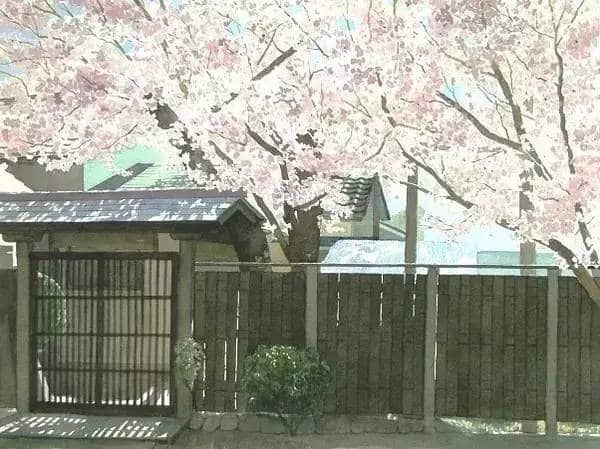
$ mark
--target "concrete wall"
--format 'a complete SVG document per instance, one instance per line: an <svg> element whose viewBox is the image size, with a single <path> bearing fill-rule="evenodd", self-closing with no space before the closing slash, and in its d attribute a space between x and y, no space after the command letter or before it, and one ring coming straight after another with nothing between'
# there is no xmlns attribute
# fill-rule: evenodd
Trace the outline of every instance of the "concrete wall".
<svg viewBox="0 0 600 449"><path fill-rule="evenodd" d="M351 222L351 237L363 237L367 239L372 238L377 238L378 236L374 235L374 220L375 212L373 197L373 193L371 193L370 201L364 217L361 221L355 221Z"/></svg>
<svg viewBox="0 0 600 449"><path fill-rule="evenodd" d="M14 260L13 255L15 251L15 248L13 244L5 243L0 243L0 270L5 269L11 269L14 265Z"/></svg>
<svg viewBox="0 0 600 449"><path fill-rule="evenodd" d="M0 407L16 407L16 309L17 299L16 270L11 269L7 270L0 269L0 380Z"/></svg>
<svg viewBox="0 0 600 449"><path fill-rule="evenodd" d="M73 166L68 172L60 171L46 171L45 167L32 161L19 161L16 165L9 167L8 171L30 188L35 191L62 191L83 190L84 184L84 171L82 166Z"/></svg>

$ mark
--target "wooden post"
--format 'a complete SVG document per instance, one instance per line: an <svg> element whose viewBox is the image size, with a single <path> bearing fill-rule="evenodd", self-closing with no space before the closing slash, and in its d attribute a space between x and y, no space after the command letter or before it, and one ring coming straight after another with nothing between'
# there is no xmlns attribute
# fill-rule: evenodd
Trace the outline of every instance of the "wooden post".
<svg viewBox="0 0 600 449"><path fill-rule="evenodd" d="M437 319L437 301L439 270L437 267L429 267L427 278L426 300L425 345L424 384L424 432L431 433L435 432L435 362Z"/></svg>
<svg viewBox="0 0 600 449"><path fill-rule="evenodd" d="M404 254L404 263L409 264L415 264L417 260L417 245L418 223L418 190L416 186L418 183L418 170L415 166L414 173L408 177L408 183L406 196L405 219L405 230L406 234ZM415 274L416 270L412 267L406 267L405 272L408 274Z"/></svg>
<svg viewBox="0 0 600 449"><path fill-rule="evenodd" d="M26 413L30 411L31 348L30 345L31 326L30 317L30 288L31 276L30 255L32 244L30 241L17 241L16 245L17 259L17 311L16 334L17 356L17 411L20 413Z"/></svg>
<svg viewBox="0 0 600 449"><path fill-rule="evenodd" d="M178 342L192 336L192 318L194 295L194 284L195 240L190 239L188 240L180 240L180 254L178 267L177 290L177 299L176 336ZM185 385L181 376L177 372L176 379L176 414L178 418L187 418L191 417L192 407L191 394Z"/></svg>
<svg viewBox="0 0 600 449"><path fill-rule="evenodd" d="M318 273L319 271L317 266L310 265L306 267L306 293L305 330L305 339L307 348L317 350L317 321Z"/></svg>
<svg viewBox="0 0 600 449"><path fill-rule="evenodd" d="M547 292L547 334L546 375L546 422L545 431L546 435L556 435L558 430L557 425L557 346L558 342L557 338L558 330L558 285L559 269L549 269L547 277L548 281Z"/></svg>

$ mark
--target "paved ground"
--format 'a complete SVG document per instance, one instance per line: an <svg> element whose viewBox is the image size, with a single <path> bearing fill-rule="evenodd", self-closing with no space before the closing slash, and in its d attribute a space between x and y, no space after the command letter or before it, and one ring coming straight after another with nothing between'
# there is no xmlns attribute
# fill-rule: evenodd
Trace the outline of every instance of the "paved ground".
<svg viewBox="0 0 600 449"><path fill-rule="evenodd" d="M363 435L308 435L291 438L283 435L265 435L253 433L233 432L206 433L198 431L184 431L172 446L163 443L119 440L43 439L36 438L20 439L0 437L0 449L480 449L600 449L600 437L586 437L564 436L553 438L541 436L475 434L470 432L485 429L492 432L501 431L499 427L487 427L477 423L472 423L466 426L458 420L454 425L446 425L443 429L455 431L453 433L394 435L375 434ZM15 412L0 408L0 422L7 422L2 417ZM599 429L592 429L596 433L600 433Z"/></svg>
<svg viewBox="0 0 600 449"><path fill-rule="evenodd" d="M89 416L66 414L39 414L12 414L0 420L0 437L43 438L90 439L125 438L131 440L156 441L172 441L180 432L185 422L174 418L142 418L120 417Z"/></svg>
<svg viewBox="0 0 600 449"><path fill-rule="evenodd" d="M219 432L211 434L185 431L170 449L385 449L538 449L597 449L600 445L600 438L559 437L551 439L541 436L445 434L429 435L418 434L406 435L309 435L292 438L285 436L235 432ZM170 447L161 443L146 443L129 441L37 440L0 439L0 449L129 449L166 449Z"/></svg>

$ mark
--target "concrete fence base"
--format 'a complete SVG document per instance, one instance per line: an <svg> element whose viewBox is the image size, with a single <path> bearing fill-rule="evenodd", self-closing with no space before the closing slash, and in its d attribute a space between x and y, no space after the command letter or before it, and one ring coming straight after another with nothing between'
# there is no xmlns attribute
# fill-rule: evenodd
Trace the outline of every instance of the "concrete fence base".
<svg viewBox="0 0 600 449"><path fill-rule="evenodd" d="M316 421L311 417L306 418L298 428L298 434L325 434L396 433L412 433L424 431L423 420L407 418L399 416L331 415L325 415ZM190 429L211 432L219 430L224 431L258 432L268 434L283 434L288 432L276 414L260 413L208 412L201 411L192 413L190 424Z"/></svg>

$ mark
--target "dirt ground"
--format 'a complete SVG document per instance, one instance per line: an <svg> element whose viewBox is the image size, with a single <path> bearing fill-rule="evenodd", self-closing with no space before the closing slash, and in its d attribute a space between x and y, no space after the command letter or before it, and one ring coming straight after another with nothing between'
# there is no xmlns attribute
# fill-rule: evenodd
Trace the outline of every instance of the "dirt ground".
<svg viewBox="0 0 600 449"><path fill-rule="evenodd" d="M596 449L600 447L600 437L580 437L566 436L551 438L542 436L502 435L479 435L461 433L428 435L420 434L398 435L373 434L359 435L308 435L291 438L287 436L237 432L224 432L208 433L185 431L172 446L158 443L145 443L124 441L56 440L48 439L44 440L0 439L0 449L98 449L102 448L113 449L325 449L491 449Z"/></svg>

